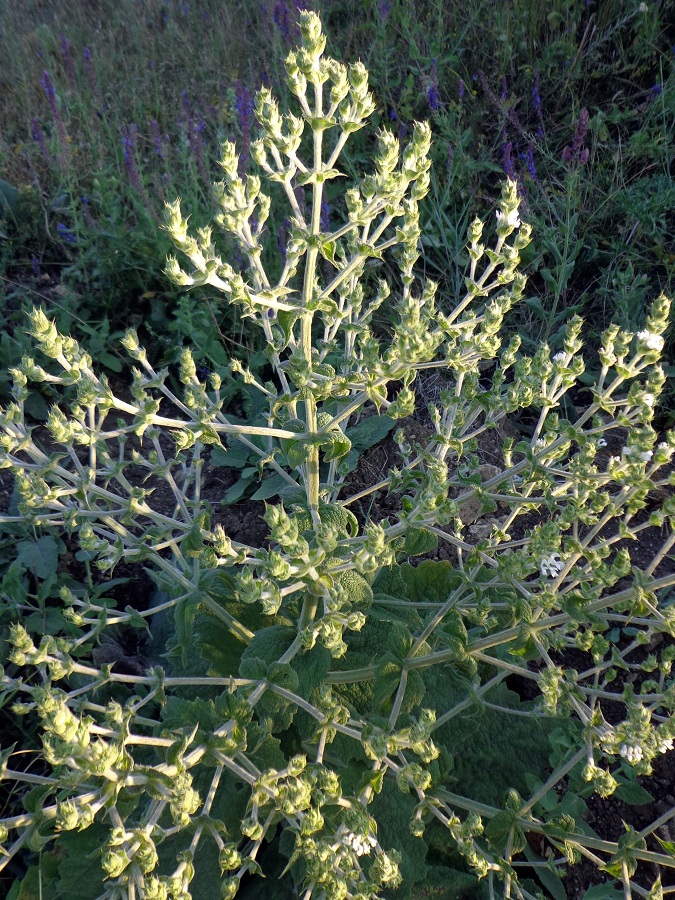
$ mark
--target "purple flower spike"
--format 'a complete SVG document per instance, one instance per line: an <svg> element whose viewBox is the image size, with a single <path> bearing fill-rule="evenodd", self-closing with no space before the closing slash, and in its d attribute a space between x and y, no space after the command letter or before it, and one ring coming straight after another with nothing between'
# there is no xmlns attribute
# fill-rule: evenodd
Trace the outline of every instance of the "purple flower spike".
<svg viewBox="0 0 675 900"><path fill-rule="evenodd" d="M206 128L206 123L201 119L195 119L192 131L191 150L195 159L199 172L205 184L210 188L211 182L206 165L205 154L205 144L203 134Z"/></svg>
<svg viewBox="0 0 675 900"><path fill-rule="evenodd" d="M44 134L42 130L38 119L35 116L32 120L32 136L34 141L39 144L43 156L47 162L51 165L52 161L46 142Z"/></svg>
<svg viewBox="0 0 675 900"><path fill-rule="evenodd" d="M567 167L576 164L585 165L589 158L589 150L583 146L587 135L589 120L589 115L586 109L582 108L579 115L572 143L565 148L562 155L562 161Z"/></svg>
<svg viewBox="0 0 675 900"><path fill-rule="evenodd" d="M381 23L384 24L386 23L391 11L393 4L390 0L380 0L379 5L379 12Z"/></svg>
<svg viewBox="0 0 675 900"><path fill-rule="evenodd" d="M505 141L502 146L502 163L504 172L509 179L516 180L516 171L512 153L513 149L513 145L511 141Z"/></svg>
<svg viewBox="0 0 675 900"><path fill-rule="evenodd" d="M50 74L45 70L40 80L40 83L43 88L51 109L52 103L56 103L56 95L54 86Z"/></svg>
<svg viewBox="0 0 675 900"><path fill-rule="evenodd" d="M541 118L541 108L540 85L540 70L536 68L535 75L535 79L532 91L532 98L533 106L538 117Z"/></svg>
<svg viewBox="0 0 675 900"><path fill-rule="evenodd" d="M161 133L157 121L153 119L150 123L150 127L154 145L155 153L160 159L164 159L164 152Z"/></svg>
<svg viewBox="0 0 675 900"><path fill-rule="evenodd" d="M61 168L70 158L70 150L66 131L59 107L54 85L50 75L46 70L39 81L43 89L55 123L57 131L59 146L59 154L57 158L57 162Z"/></svg>
<svg viewBox="0 0 675 900"><path fill-rule="evenodd" d="M248 155L251 139L251 132L252 116L254 105L250 90L246 85L238 80L235 85L235 107L238 119L238 124L241 136L241 149L239 163L239 170L241 174L246 171L248 160Z"/></svg>
<svg viewBox="0 0 675 900"><path fill-rule="evenodd" d="M534 143L532 142L528 145L528 150L526 156L526 163L528 171L532 180L536 182L538 180L534 158Z"/></svg>
<svg viewBox="0 0 675 900"><path fill-rule="evenodd" d="M325 196L322 198L320 220L320 227L322 232L330 232L330 208L327 200Z"/></svg>
<svg viewBox="0 0 675 900"><path fill-rule="evenodd" d="M534 83L531 94L533 107L539 123L536 134L538 138L542 138L545 133L540 92L540 70L536 68Z"/></svg>
<svg viewBox="0 0 675 900"><path fill-rule="evenodd" d="M130 182L138 193L146 209L155 215L151 208L149 201L138 170L134 154L135 136L137 132L137 127L133 122L127 126L123 125L121 129L125 168Z"/></svg>
<svg viewBox="0 0 675 900"><path fill-rule="evenodd" d="M93 65L89 48L85 47L83 51L84 62L87 75L91 90L96 100L98 106L100 110L104 111L105 107L100 92Z"/></svg>
<svg viewBox="0 0 675 900"><path fill-rule="evenodd" d="M56 229L58 234L65 242L73 244L77 242L76 235L63 223L58 223Z"/></svg>
<svg viewBox="0 0 675 900"><path fill-rule="evenodd" d="M427 97L429 105L432 111L438 110L440 106L440 99L437 80L436 59L432 59L430 79L430 84L427 91Z"/></svg>
<svg viewBox="0 0 675 900"><path fill-rule="evenodd" d="M65 35L61 34L60 39L61 47L61 51L68 78L73 88L77 88L77 80L70 45Z"/></svg>
<svg viewBox="0 0 675 900"><path fill-rule="evenodd" d="M286 41L290 41L289 15L289 11L287 6L285 0L277 0L274 6L273 13L273 20L275 25Z"/></svg>

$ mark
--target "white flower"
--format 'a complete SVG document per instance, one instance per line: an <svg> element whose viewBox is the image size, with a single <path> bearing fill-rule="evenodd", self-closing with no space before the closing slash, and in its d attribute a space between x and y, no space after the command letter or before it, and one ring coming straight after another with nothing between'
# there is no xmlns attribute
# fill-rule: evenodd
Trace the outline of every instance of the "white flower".
<svg viewBox="0 0 675 900"><path fill-rule="evenodd" d="M669 450L669 444L666 442L662 442L657 445L657 449L662 451L666 451Z"/></svg>
<svg viewBox="0 0 675 900"><path fill-rule="evenodd" d="M352 832L348 832L342 836L341 840L343 845L348 847L354 851L359 856L368 855L377 844L376 838L372 835L358 835Z"/></svg>
<svg viewBox="0 0 675 900"><path fill-rule="evenodd" d="M607 446L607 442L604 438L600 438L596 441L596 445L598 448L602 448Z"/></svg>
<svg viewBox="0 0 675 900"><path fill-rule="evenodd" d="M553 363L566 364L567 354L563 351L556 353L552 358Z"/></svg>
<svg viewBox="0 0 675 900"><path fill-rule="evenodd" d="M543 448L546 447L546 440L543 438L538 438L535 442L535 447Z"/></svg>
<svg viewBox="0 0 675 900"><path fill-rule="evenodd" d="M671 738L661 740L657 747L657 751L660 753L664 753L670 751L674 749L674 743L672 738Z"/></svg>
<svg viewBox="0 0 675 900"><path fill-rule="evenodd" d="M664 345L664 338L660 335L645 330L638 333L637 336L638 340L644 345L646 349L660 351Z"/></svg>
<svg viewBox="0 0 675 900"><path fill-rule="evenodd" d="M611 456L608 462L608 466L612 466L613 465L618 464L621 462L621 458L616 456Z"/></svg>
<svg viewBox="0 0 675 900"><path fill-rule="evenodd" d="M644 13L648 12L648 7L647 3L643 2L642 1L639 5L638 10L639 13Z"/></svg>
<svg viewBox="0 0 675 900"><path fill-rule="evenodd" d="M650 461L653 455L653 451L649 450L640 452L635 449L637 448L625 447L622 450L622 456L629 456L636 461L643 461L647 462Z"/></svg>
<svg viewBox="0 0 675 900"><path fill-rule="evenodd" d="M643 402L650 407L653 407L655 403L655 396L649 393L645 393L642 398Z"/></svg>
<svg viewBox="0 0 675 900"><path fill-rule="evenodd" d="M640 762L643 757L643 750L638 744L632 744L622 743L619 748L619 754L632 765Z"/></svg>
<svg viewBox="0 0 675 900"><path fill-rule="evenodd" d="M564 569L565 564L560 560L560 556L558 553L554 553L549 556L542 559L540 565L540 570L542 575L554 578Z"/></svg>
<svg viewBox="0 0 675 900"><path fill-rule="evenodd" d="M515 228L519 227L521 223L520 221L518 209L512 209L506 216L502 211L498 210L496 212L498 227L504 227Z"/></svg>

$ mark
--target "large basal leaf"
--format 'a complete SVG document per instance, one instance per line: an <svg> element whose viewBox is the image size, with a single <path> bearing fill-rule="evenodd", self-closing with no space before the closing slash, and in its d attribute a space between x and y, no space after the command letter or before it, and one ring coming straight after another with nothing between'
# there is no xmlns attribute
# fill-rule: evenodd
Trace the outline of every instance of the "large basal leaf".
<svg viewBox="0 0 675 900"><path fill-rule="evenodd" d="M456 781L451 789L468 797L501 808L506 791L512 786L524 796L527 791L526 773L530 772L543 781L547 774L550 749L548 734L555 720L527 717L487 708L477 701L434 731L434 741L448 751L454 758L453 774ZM469 685L448 666L425 670L423 675L427 690L424 702L425 706L436 710L438 718L467 697ZM521 702L517 694L500 684L483 697L486 701L517 712L528 710L530 706Z"/></svg>
<svg viewBox="0 0 675 900"><path fill-rule="evenodd" d="M445 602L451 593L461 582L461 578L452 564L448 561L425 560L416 567L406 564L400 565L400 574L406 585L406 593L411 602Z"/></svg>
<svg viewBox="0 0 675 900"><path fill-rule="evenodd" d="M54 537L50 535L44 535L36 541L28 540L19 541L17 545L17 561L40 579L44 579L55 573L58 565L58 545Z"/></svg>
<svg viewBox="0 0 675 900"><path fill-rule="evenodd" d="M355 469L359 459L362 454L385 438L395 425L395 420L386 415L375 415L364 419L356 425L347 429L346 434L351 442L351 449L341 463L340 468L341 472L347 474Z"/></svg>
<svg viewBox="0 0 675 900"><path fill-rule="evenodd" d="M479 881L477 877L469 873L445 866L436 865L428 867L427 874L423 881L417 885L413 897L428 900L487 900L489 892L486 880Z"/></svg>
<svg viewBox="0 0 675 900"><path fill-rule="evenodd" d="M407 588L407 584L401 574L401 567L397 565L382 567L372 585L374 592L388 595L395 598L408 599Z"/></svg>
<svg viewBox="0 0 675 900"><path fill-rule="evenodd" d="M260 486L250 498L252 500L264 500L278 496L281 490L286 486L287 482L279 475L275 474L265 479Z"/></svg>
<svg viewBox="0 0 675 900"><path fill-rule="evenodd" d="M105 873L101 867L100 846L109 833L109 829L99 826L87 829L81 832L69 832L61 836L57 845L60 852L67 852L67 857L59 866L59 897L67 897L71 900L86 900L90 897L98 897L103 890Z"/></svg>
<svg viewBox="0 0 675 900"><path fill-rule="evenodd" d="M232 633L226 624L212 615L204 614L197 617L195 621L195 633L201 656L209 663L208 674L217 677L224 677L237 674L242 654L246 648L246 644Z"/></svg>
<svg viewBox="0 0 675 900"><path fill-rule="evenodd" d="M417 800L411 795L402 793L393 781L385 779L382 791L376 795L371 805L371 811L378 823L378 840L383 848L397 850L401 853L400 870L404 883L393 895L397 900L416 896L414 885L423 880L427 872L426 857L428 847L423 838L412 836L408 826L413 816Z"/></svg>
<svg viewBox="0 0 675 900"><path fill-rule="evenodd" d="M257 633L242 655L242 660L256 658L268 664L276 662L283 656L293 642L297 634L296 629L291 626L275 625L263 629Z"/></svg>

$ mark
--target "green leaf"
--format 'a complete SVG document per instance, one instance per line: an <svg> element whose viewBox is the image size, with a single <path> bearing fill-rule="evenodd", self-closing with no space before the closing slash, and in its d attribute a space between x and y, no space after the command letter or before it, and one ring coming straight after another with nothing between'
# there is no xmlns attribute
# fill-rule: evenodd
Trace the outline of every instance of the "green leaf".
<svg viewBox="0 0 675 900"><path fill-rule="evenodd" d="M195 523L190 530L181 543L181 551L187 556L191 558L197 558L202 554L205 548L205 543L201 532L201 528L199 524Z"/></svg>
<svg viewBox="0 0 675 900"><path fill-rule="evenodd" d="M22 622L28 631L48 635L56 635L62 633L66 627L66 621L63 616L62 610L54 607L46 607L44 610L36 611L27 616Z"/></svg>
<svg viewBox="0 0 675 900"><path fill-rule="evenodd" d="M330 652L320 644L316 644L312 649L303 652L296 656L292 662L292 666L298 675L298 693L306 699L311 700L313 693L318 691L331 666L332 658Z"/></svg>
<svg viewBox="0 0 675 900"><path fill-rule="evenodd" d="M302 317L303 311L298 308L286 311L279 311L277 315L277 321L283 331L285 342L279 350L285 349L292 335L292 329L295 322Z"/></svg>
<svg viewBox="0 0 675 900"><path fill-rule="evenodd" d="M355 571L351 570L337 575L335 579L338 584L347 591L350 602L362 609L370 607L373 600L373 591L371 587L365 579Z"/></svg>
<svg viewBox="0 0 675 900"><path fill-rule="evenodd" d="M278 496L280 492L287 483L280 475L275 474L265 479L261 484L257 491L251 496L250 500L263 500Z"/></svg>
<svg viewBox="0 0 675 900"><path fill-rule="evenodd" d="M485 828L485 835L498 853L503 853L504 846L514 824L516 819L515 811L510 809L505 809L500 811L489 820Z"/></svg>
<svg viewBox="0 0 675 900"><path fill-rule="evenodd" d="M636 782L625 780L620 780L619 786L614 793L618 799L630 805L634 805L639 806L654 802L655 799L652 794Z"/></svg>
<svg viewBox="0 0 675 900"><path fill-rule="evenodd" d="M255 681L263 681L267 678L268 669L267 665L263 660L256 657L249 656L242 659L240 664L239 673L241 677Z"/></svg>
<svg viewBox="0 0 675 900"><path fill-rule="evenodd" d="M29 394L24 404L26 412L34 419L41 421L46 421L49 414L49 408L43 396L36 390L32 390Z"/></svg>
<svg viewBox="0 0 675 900"><path fill-rule="evenodd" d="M103 351L96 354L96 359L108 369L116 373L122 372L123 368L122 361L116 356L108 352Z"/></svg>
<svg viewBox="0 0 675 900"><path fill-rule="evenodd" d="M407 585L400 572L400 566L396 565L382 568L375 579L372 586L375 593L380 593L388 595L395 598L404 599L408 599Z"/></svg>
<svg viewBox="0 0 675 900"><path fill-rule="evenodd" d="M0 179L0 219L9 216L14 220L18 212L20 197L19 191L12 185L4 179Z"/></svg>
<svg viewBox="0 0 675 900"><path fill-rule="evenodd" d="M307 440L290 440L286 443L285 450L287 463L290 468L295 468L301 466L306 462L310 455L311 447Z"/></svg>
<svg viewBox="0 0 675 900"><path fill-rule="evenodd" d="M297 674L289 663L284 663L276 662L269 665L267 678L269 682L294 693L296 692L299 684L299 679Z"/></svg>
<svg viewBox="0 0 675 900"><path fill-rule="evenodd" d="M357 424L352 427L347 429L347 435L351 441L352 447L360 452L364 452L383 440L396 424L392 418L386 415L374 415L363 419Z"/></svg>
<svg viewBox="0 0 675 900"><path fill-rule="evenodd" d="M327 462L340 459L349 453L352 445L349 439L338 429L328 433L322 438L321 443L324 461Z"/></svg>
<svg viewBox="0 0 675 900"><path fill-rule="evenodd" d="M96 823L81 832L73 831L63 833L59 836L53 854L58 860L58 879L49 880L49 884L56 885L56 897L71 900L93 900L101 895L104 889L103 881L104 873L100 863L101 855L100 850L110 831L105 827ZM43 871L43 887L46 879Z"/></svg>
<svg viewBox="0 0 675 900"><path fill-rule="evenodd" d="M452 564L448 561L425 560L420 565L413 567L408 564L401 565L400 574L406 584L407 594L412 603L419 602L445 602L454 589L461 584L461 578Z"/></svg>
<svg viewBox="0 0 675 900"><path fill-rule="evenodd" d="M405 556L418 556L426 554L437 549L438 545L438 537L427 529L419 528L411 528L407 532L404 538L399 540L394 544L394 548L399 553Z"/></svg>
<svg viewBox="0 0 675 900"><path fill-rule="evenodd" d="M327 504L321 502L318 509L319 517L322 523L336 529L344 536L354 537L358 532L358 521L352 512L347 508L338 503ZM300 532L313 529L310 513L306 507L298 505L293 508L297 516Z"/></svg>
<svg viewBox="0 0 675 900"><path fill-rule="evenodd" d="M394 419L386 415L375 415L364 419L354 426L346 430L346 435L351 442L351 449L341 464L340 469L346 474L355 469L359 458L363 453L383 440L396 424Z"/></svg>
<svg viewBox="0 0 675 900"><path fill-rule="evenodd" d="M169 730L192 729L197 723L204 732L214 731L222 722L219 716L216 712L213 700L207 700L200 698L190 700L174 696L169 696L165 705L162 718L164 728Z"/></svg>
<svg viewBox="0 0 675 900"><path fill-rule="evenodd" d="M21 883L18 895L18 900L57 900L58 894L55 888L55 882L58 875L58 859L55 853L42 853L40 863L29 868ZM96 896L90 886L88 892L73 894L76 900L93 900Z"/></svg>
<svg viewBox="0 0 675 900"><path fill-rule="evenodd" d="M423 881L418 884L413 897L427 900L486 900L489 896L488 888L485 881L479 881L475 875L445 866L436 865L428 867L427 874Z"/></svg>
<svg viewBox="0 0 675 900"><path fill-rule="evenodd" d="M197 617L195 624L195 633L201 655L209 664L207 674L218 677L225 677L238 674L241 656L247 645L232 633L224 622L212 615L205 614Z"/></svg>
<svg viewBox="0 0 675 900"><path fill-rule="evenodd" d="M557 872L550 868L539 865L534 870L537 877L543 886L549 893L554 900L567 900L568 895L563 882ZM541 858L526 842L524 852L527 859L533 862L541 861Z"/></svg>
<svg viewBox="0 0 675 900"><path fill-rule="evenodd" d="M403 898L411 895L411 888L425 877L427 870L426 861L427 845L423 839L412 835L409 829L409 822L413 818L417 799L402 793L392 781L385 780L382 792L374 798L370 808L378 823L378 839L384 848L398 850L401 854L400 870L404 883L395 896Z"/></svg>
<svg viewBox="0 0 675 900"><path fill-rule="evenodd" d="M524 796L527 791L526 773L531 773L543 783L548 773L550 747L548 736L555 721L541 718L532 718L486 708L478 700L434 731L434 742L440 747L444 747L454 760L452 774L465 796L478 801L501 807L505 793L511 786ZM427 691L423 705L436 711L438 717L472 696L472 683L459 675L451 666L424 669L423 676ZM531 707L501 683L485 696L485 700L493 704L520 712L528 711Z"/></svg>
<svg viewBox="0 0 675 900"><path fill-rule="evenodd" d="M625 896L624 891L619 891L607 884L600 884L589 888L583 896L581 900L624 900Z"/></svg>
<svg viewBox="0 0 675 900"><path fill-rule="evenodd" d="M17 561L38 578L44 579L57 572L58 560L58 546L55 539L50 535L41 536L37 541L28 540L20 541L17 545Z"/></svg>
<svg viewBox="0 0 675 900"><path fill-rule="evenodd" d="M249 478L242 477L230 487L224 496L221 502L225 505L230 505L240 500L252 483L252 474Z"/></svg>
<svg viewBox="0 0 675 900"><path fill-rule="evenodd" d="M259 631L242 655L242 663L246 660L255 658L263 661L267 664L276 663L283 656L295 639L297 632L295 628L282 625L273 625Z"/></svg>
<svg viewBox="0 0 675 900"><path fill-rule="evenodd" d="M211 451L210 462L213 467L224 467L238 469L243 469L248 463L251 451L247 447L237 441L233 446L225 450L217 446L212 447Z"/></svg>
<svg viewBox="0 0 675 900"><path fill-rule="evenodd" d="M675 858L675 842L671 841L667 841L663 840L656 835L654 836L661 846L671 857Z"/></svg>

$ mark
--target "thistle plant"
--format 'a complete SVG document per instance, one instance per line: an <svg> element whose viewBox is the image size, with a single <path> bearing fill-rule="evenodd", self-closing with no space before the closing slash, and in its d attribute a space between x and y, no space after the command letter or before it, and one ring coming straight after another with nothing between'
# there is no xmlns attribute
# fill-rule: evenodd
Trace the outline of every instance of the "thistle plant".
<svg viewBox="0 0 675 900"><path fill-rule="evenodd" d="M527 289L518 263L531 231L519 218L517 184L505 183L492 230L477 219L470 225L465 296L436 304L436 284L415 279L420 231L418 206L429 188L430 128L418 122L405 148L387 129L379 132L373 171L344 192L344 223L331 232L321 231L321 206L350 135L365 126L375 106L363 64L347 66L325 56L319 17L301 14L302 45L285 62L299 114L282 114L268 89L260 90L254 109L260 132L249 153L262 175L242 175L234 144L223 144L216 225L236 240L248 267L242 273L219 257L211 228L192 233L178 201L167 207L166 228L180 253L166 268L178 285L209 287L264 333L271 375L265 382L234 358L231 373L266 398L266 425L243 424L227 415L220 375L200 378L189 350L182 352L179 389L152 365L132 330L122 342L135 364L129 397L118 397L84 350L36 309L30 330L45 361L25 358L13 373L15 402L1 413L0 464L15 473L21 522L67 535L105 576L119 564L144 566L159 586L156 601L122 609L64 586L61 596L68 629L41 640L17 621L11 632L11 664L1 678L15 714L38 717L45 774L19 771L9 746L3 753L2 778L31 786L23 812L0 820L4 865L22 848L62 847L58 887L67 894L68 866L91 834L103 869L91 897L177 900L243 897L370 898L425 885L429 846L442 857L448 884L462 866L487 881L491 896L534 897L533 877L548 885L582 855L605 867L630 896L640 861L674 867L672 849L651 839L675 811L616 842L597 837L579 820L583 797L623 790L673 746L675 608L664 591L674 584L671 476L658 474L675 452L675 434L659 438L650 425L665 376L658 363L670 305L660 296L639 334L607 330L600 351L601 371L586 408L573 420L564 418L562 401L584 371L581 319L569 321L562 352L521 356L517 336L503 345L503 317ZM242 446L256 459L261 478L275 474L284 486L263 515L270 532L262 547L233 541L203 497L203 469L212 449ZM351 438L362 414L402 421L396 436L401 463L378 482L356 493L349 485ZM168 629L163 665L136 676L92 664L90 652L107 628ZM504 442L502 462L486 477L475 453L481 436L524 408L536 414L531 439ZM403 427L416 408L415 383L429 371L441 371L446 385L429 409L430 438L414 443ZM290 206L291 226L279 279L272 282L265 224L273 198ZM28 425L23 414L30 383L48 383L60 396L43 430ZM350 507L378 491L397 495L401 509L389 518L359 521ZM643 570L633 566L627 546L649 528L661 529L661 548ZM550 854L522 866L527 833L545 837ZM489 519L480 541L470 533L464 512L470 501ZM506 684L512 675L532 683L536 700L523 702ZM441 542L454 561L409 563ZM570 649L586 654L580 671L565 663ZM374 275L385 260L396 272L389 282ZM171 495L171 511L152 496L160 486ZM374 318L387 303L389 331Z"/></svg>

